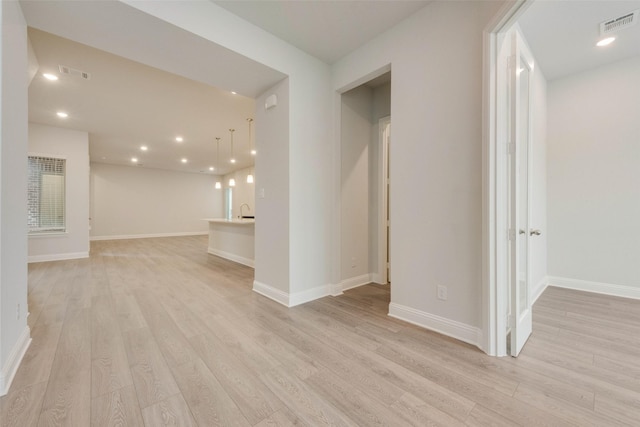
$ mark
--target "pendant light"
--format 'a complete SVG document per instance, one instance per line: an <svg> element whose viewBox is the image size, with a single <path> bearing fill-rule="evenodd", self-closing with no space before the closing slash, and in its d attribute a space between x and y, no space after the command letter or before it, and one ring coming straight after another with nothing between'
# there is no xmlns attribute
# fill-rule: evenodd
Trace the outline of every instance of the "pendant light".
<svg viewBox="0 0 640 427"><path fill-rule="evenodd" d="M232 177L229 181L229 185L230 187L234 187L236 185L234 177L233 179Z"/></svg>
<svg viewBox="0 0 640 427"><path fill-rule="evenodd" d="M219 151L220 137L216 137L216 154L217 152L216 159L216 170L219 174ZM216 181L215 186L216 189L221 189L222 187L221 181L217 180L219 181Z"/></svg>
<svg viewBox="0 0 640 427"><path fill-rule="evenodd" d="M246 182L249 183L254 183L254 178L252 174L251 174L247 175L247 177Z"/></svg>
<svg viewBox="0 0 640 427"><path fill-rule="evenodd" d="M235 129L229 129L231 135L230 150L230 163L234 164L236 163L236 159L234 158L233 151L233 134L235 131Z"/></svg>
<svg viewBox="0 0 640 427"><path fill-rule="evenodd" d="M257 152L254 146L253 147L252 132L252 123L254 119L252 118L247 118L249 129L249 145L251 149L250 151L251 155L253 155L255 156Z"/></svg>

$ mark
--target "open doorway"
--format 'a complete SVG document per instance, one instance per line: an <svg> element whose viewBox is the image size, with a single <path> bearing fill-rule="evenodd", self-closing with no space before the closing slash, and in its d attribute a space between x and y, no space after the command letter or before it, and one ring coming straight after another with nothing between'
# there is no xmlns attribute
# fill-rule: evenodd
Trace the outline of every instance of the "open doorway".
<svg viewBox="0 0 640 427"><path fill-rule="evenodd" d="M385 285L389 284L389 212L388 195L390 186L388 160L388 150L391 132L390 100L391 90L391 72L386 72L380 76L342 94L341 101L340 228L340 291L371 283Z"/></svg>

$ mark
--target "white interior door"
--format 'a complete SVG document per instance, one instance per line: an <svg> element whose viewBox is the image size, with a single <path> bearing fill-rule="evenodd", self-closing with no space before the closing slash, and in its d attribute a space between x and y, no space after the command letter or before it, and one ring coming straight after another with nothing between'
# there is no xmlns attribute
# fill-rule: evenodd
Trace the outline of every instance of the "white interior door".
<svg viewBox="0 0 640 427"><path fill-rule="evenodd" d="M530 269L530 235L536 232L530 229L531 179L532 162L531 151L531 90L532 74L534 70L533 58L518 32L514 30L512 35L511 58L508 62L510 79L509 90L510 106L509 135L510 139L509 174L509 243L510 265L509 269L510 313L509 319L510 333L509 352L512 357L518 355L532 332L532 307Z"/></svg>

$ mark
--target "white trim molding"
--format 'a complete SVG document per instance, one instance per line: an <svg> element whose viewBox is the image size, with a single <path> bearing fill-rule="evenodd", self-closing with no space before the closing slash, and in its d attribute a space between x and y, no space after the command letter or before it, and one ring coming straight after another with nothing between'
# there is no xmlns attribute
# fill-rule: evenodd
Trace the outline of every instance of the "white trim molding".
<svg viewBox="0 0 640 427"><path fill-rule="evenodd" d="M303 291L289 294L289 307L293 307L302 304L318 299L325 297L330 295L330 285L322 285Z"/></svg>
<svg viewBox="0 0 640 427"><path fill-rule="evenodd" d="M254 280L253 291L273 300L289 308L331 295L330 292L333 286L329 285L323 285L303 291L291 294L280 290L273 287Z"/></svg>
<svg viewBox="0 0 640 427"><path fill-rule="evenodd" d="M22 333L12 350L0 373L0 396L6 395L8 391L20 364L25 354L31 343L30 330L29 326L25 326Z"/></svg>
<svg viewBox="0 0 640 427"><path fill-rule="evenodd" d="M533 287L532 292L532 300L531 304L533 305L538 299L546 289L549 285L549 277L546 276L542 279Z"/></svg>
<svg viewBox="0 0 640 427"><path fill-rule="evenodd" d="M60 261L65 260L80 259L89 258L89 252L78 252L76 253L48 254L46 255L34 255L28 257L28 263L33 263L53 261Z"/></svg>
<svg viewBox="0 0 640 427"><path fill-rule="evenodd" d="M90 241L115 240L149 238L172 237L195 236L208 235L208 231L199 231L197 232L186 232L164 233L146 234L124 235L102 236L90 236Z"/></svg>
<svg viewBox="0 0 640 427"><path fill-rule="evenodd" d="M331 295L341 295L344 291L358 287L369 284L373 282L371 272L366 274L350 278L343 280L337 285L332 285L332 290L340 290L336 293L331 293Z"/></svg>
<svg viewBox="0 0 640 427"><path fill-rule="evenodd" d="M548 285L551 286L589 292L597 293L612 296L636 299L640 299L640 286L636 287L625 285L621 285L575 279L558 277L548 277Z"/></svg>
<svg viewBox="0 0 640 427"><path fill-rule="evenodd" d="M459 340L476 346L480 348L480 341L482 338L482 330L472 326L435 315L409 307L394 303L390 303L389 308L389 316L442 334Z"/></svg>
<svg viewBox="0 0 640 427"><path fill-rule="evenodd" d="M254 280L253 285L253 291L260 294L281 304L289 308L289 293L282 291L260 282Z"/></svg>
<svg viewBox="0 0 640 427"><path fill-rule="evenodd" d="M252 268L254 268L255 264L254 260L239 256L239 255L217 249L212 248L208 248L207 253L236 262Z"/></svg>

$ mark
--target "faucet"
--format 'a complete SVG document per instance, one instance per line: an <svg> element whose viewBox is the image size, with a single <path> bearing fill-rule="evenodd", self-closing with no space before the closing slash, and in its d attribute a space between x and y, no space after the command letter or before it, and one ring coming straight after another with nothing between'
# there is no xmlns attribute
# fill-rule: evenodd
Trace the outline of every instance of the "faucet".
<svg viewBox="0 0 640 427"><path fill-rule="evenodd" d="M250 212L250 206L246 203L244 203L240 205L240 213L239 218L242 218L243 216L243 208L245 205Z"/></svg>

